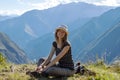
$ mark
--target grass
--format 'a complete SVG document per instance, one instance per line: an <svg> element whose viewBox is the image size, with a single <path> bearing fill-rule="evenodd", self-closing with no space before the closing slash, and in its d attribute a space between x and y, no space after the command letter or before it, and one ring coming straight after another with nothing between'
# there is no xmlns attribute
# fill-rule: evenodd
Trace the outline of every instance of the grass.
<svg viewBox="0 0 120 80"><path fill-rule="evenodd" d="M38 79L33 78L27 75L26 76L26 71L33 71L36 67L36 65L32 64L25 64L17 65L12 64L13 65L14 65L14 71L12 72L10 68L10 66L11 64L4 65L5 66L0 65L0 80L120 80L120 67L118 66L108 66L104 64L100 64L96 63L98 64L92 63L94 64L85 65L87 68L88 69L96 73L96 76L91 76L87 74L83 75L78 74L74 74L74 75L70 77L54 78L51 77L49 78L42 77Z"/></svg>

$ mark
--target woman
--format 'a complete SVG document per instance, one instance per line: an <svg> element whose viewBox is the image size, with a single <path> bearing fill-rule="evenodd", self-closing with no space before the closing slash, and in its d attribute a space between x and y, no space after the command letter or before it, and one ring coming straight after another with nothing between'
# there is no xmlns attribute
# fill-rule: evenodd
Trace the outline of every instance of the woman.
<svg viewBox="0 0 120 80"><path fill-rule="evenodd" d="M39 65L38 66L36 70L38 72L44 73L45 76L51 75L52 76L58 76L56 77L61 76L70 76L74 74L75 73L74 68L74 64L72 58L71 52L71 48L70 44L67 39L68 37L68 31L66 26L65 25L61 25L56 29L55 34L55 41L53 41L52 48L50 53L48 57L44 62ZM55 53L56 55L56 56L53 60L52 58Z"/></svg>

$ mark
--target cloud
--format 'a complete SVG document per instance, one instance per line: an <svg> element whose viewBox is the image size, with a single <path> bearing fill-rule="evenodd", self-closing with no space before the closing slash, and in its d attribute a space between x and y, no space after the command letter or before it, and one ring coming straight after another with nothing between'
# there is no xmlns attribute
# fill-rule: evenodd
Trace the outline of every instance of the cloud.
<svg viewBox="0 0 120 80"><path fill-rule="evenodd" d="M60 4L65 4L73 2L80 2L82 0L44 0L40 2L33 2L22 0L18 0L20 3L26 5L31 6L32 9L40 9L38 10L46 9L56 6Z"/></svg>
<svg viewBox="0 0 120 80"><path fill-rule="evenodd" d="M10 9L6 10L0 10L0 14L3 15L8 15L15 14L20 15L26 12L27 11L34 9L43 10L41 9L46 9L57 6L57 5L61 4L65 4L73 2L77 2L75 3L80 2L84 2L93 4L98 5L114 6L120 6L120 0L17 0L17 3L19 3L19 5L16 5L12 4L14 5L16 9L8 10Z"/></svg>
<svg viewBox="0 0 120 80"><path fill-rule="evenodd" d="M20 15L24 13L26 11L21 10L17 10L13 9L15 10L0 10L0 15L4 15L2 16L9 15Z"/></svg>
<svg viewBox="0 0 120 80"><path fill-rule="evenodd" d="M113 6L120 6L120 1L118 0L104 0L102 1L93 3L96 5L100 5Z"/></svg>
<svg viewBox="0 0 120 80"><path fill-rule="evenodd" d="M61 3L56 0L50 0L52 1L48 0L47 1L39 3L29 3L29 5L33 6L35 8L40 9L38 10L46 9L56 6L60 4Z"/></svg>
<svg viewBox="0 0 120 80"><path fill-rule="evenodd" d="M35 2L35 0L18 0L21 4L25 4L26 5L31 6L31 9L40 9L38 10L46 9L56 6L60 4L65 4L73 2L84 2L93 4L97 5L101 5L112 6L120 6L120 1L118 0L40 0L39 2ZM30 2L31 1L33 2Z"/></svg>
<svg viewBox="0 0 120 80"><path fill-rule="evenodd" d="M18 1L16 2L23 3L23 0L16 0Z"/></svg>

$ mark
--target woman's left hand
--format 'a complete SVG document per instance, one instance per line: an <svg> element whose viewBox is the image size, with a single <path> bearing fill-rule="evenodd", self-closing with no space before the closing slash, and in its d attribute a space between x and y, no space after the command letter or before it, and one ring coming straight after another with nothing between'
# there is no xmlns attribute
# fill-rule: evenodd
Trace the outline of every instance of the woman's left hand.
<svg viewBox="0 0 120 80"><path fill-rule="evenodd" d="M36 71L38 72L42 72L45 67L46 66L40 66L38 67L37 67Z"/></svg>

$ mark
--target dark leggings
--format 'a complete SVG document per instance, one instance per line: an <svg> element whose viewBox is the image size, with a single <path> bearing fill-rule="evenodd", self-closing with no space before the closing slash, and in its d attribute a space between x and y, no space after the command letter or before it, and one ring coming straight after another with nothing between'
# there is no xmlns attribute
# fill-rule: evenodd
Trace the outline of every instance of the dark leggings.
<svg viewBox="0 0 120 80"><path fill-rule="evenodd" d="M68 68L62 68L59 66L55 65L53 66L48 68L44 73L45 73L51 76L70 76L74 74L75 72L75 70L72 70ZM45 59L41 58L40 58L37 65L38 67L41 63L42 65L42 61L43 63Z"/></svg>

